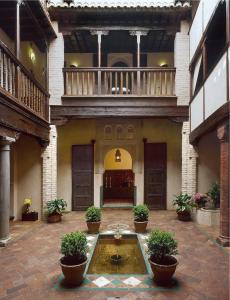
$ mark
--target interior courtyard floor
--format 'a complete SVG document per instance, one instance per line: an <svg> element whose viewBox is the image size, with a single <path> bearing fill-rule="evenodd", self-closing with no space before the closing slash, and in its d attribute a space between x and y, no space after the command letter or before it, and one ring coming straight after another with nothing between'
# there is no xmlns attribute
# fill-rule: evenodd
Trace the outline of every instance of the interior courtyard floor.
<svg viewBox="0 0 230 300"><path fill-rule="evenodd" d="M62 223L50 224L42 222L13 222L11 226L12 240L6 248L0 248L0 299L93 299L107 300L120 299L184 299L191 300L198 299L202 300L209 299L225 300L229 299L229 249L218 246L215 241L216 229L201 227L192 222L178 222L175 211L151 211L148 226L148 231L155 228L174 232L178 243L178 253L177 257L179 262L175 275L176 286L161 288L152 283L151 274L148 279L148 289L141 284L119 287L119 280L114 280L101 288L97 286L92 282L84 289L58 289L61 273L58 260L61 256L60 249L60 237L67 232L78 230L86 231L84 212L72 212L64 215ZM124 223L129 225L129 230L134 231L132 210L123 210L107 209L102 212L101 232L108 230L107 226L112 223ZM93 240L94 236L87 236Z"/></svg>

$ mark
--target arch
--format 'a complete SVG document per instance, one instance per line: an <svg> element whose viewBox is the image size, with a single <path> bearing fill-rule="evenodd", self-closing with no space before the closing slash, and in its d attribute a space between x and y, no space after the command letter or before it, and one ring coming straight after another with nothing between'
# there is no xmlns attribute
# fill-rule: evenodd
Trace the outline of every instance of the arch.
<svg viewBox="0 0 230 300"><path fill-rule="evenodd" d="M128 64L126 62L119 60L113 64L112 67L123 68L127 68L128 66Z"/></svg>
<svg viewBox="0 0 230 300"><path fill-rule="evenodd" d="M118 147L118 148L114 148L110 150L105 154L104 163L104 170L131 170L133 167L133 162L131 154L126 150L122 148ZM115 161L115 154L118 149L120 149L119 150L121 154L121 161Z"/></svg>

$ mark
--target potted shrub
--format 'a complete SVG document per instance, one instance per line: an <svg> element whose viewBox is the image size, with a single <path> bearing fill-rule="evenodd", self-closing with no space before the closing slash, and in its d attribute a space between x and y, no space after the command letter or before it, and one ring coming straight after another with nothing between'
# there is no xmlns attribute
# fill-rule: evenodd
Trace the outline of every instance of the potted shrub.
<svg viewBox="0 0 230 300"><path fill-rule="evenodd" d="M48 213L47 219L48 223L52 223L59 222L61 221L62 213L67 205L66 201L65 201L62 199L53 199L55 200L51 200L46 203L47 207Z"/></svg>
<svg viewBox="0 0 230 300"><path fill-rule="evenodd" d="M134 216L134 221L135 231L138 233L142 233L146 232L146 228L148 223L149 211L148 207L146 205L142 204L134 206L133 210Z"/></svg>
<svg viewBox="0 0 230 300"><path fill-rule="evenodd" d="M150 234L147 240L147 244L149 257L149 261L152 271L154 275L154 281L159 284L165 284L169 283L175 271L178 264L177 259L173 255L177 254L177 242L171 233L164 231L157 230L153 230Z"/></svg>
<svg viewBox="0 0 230 300"><path fill-rule="evenodd" d="M187 221L191 220L191 213L192 209L195 205L191 198L192 197L187 194L183 194L181 193L180 195L176 196L174 200L173 201L173 205L177 207L176 211L178 216L178 219L182 221Z"/></svg>
<svg viewBox="0 0 230 300"><path fill-rule="evenodd" d="M85 215L87 225L88 229L88 232L94 234L92 233L97 233L99 232L99 228L101 223L101 209L94 206L90 206L92 207L88 207L88 208Z"/></svg>
<svg viewBox="0 0 230 300"><path fill-rule="evenodd" d="M74 286L78 286L83 282L84 278L84 272L86 267L87 261L87 256L86 256L88 249L87 243L87 239L85 234L79 231L73 232L66 234L62 237L61 244L61 252L64 256L60 259L60 263L64 277L64 281L66 285Z"/></svg>
<svg viewBox="0 0 230 300"><path fill-rule="evenodd" d="M24 198L24 203L22 211L22 221L34 221L38 220L38 212L34 211L30 211L30 208L32 204L32 199L26 198L25 200Z"/></svg>
<svg viewBox="0 0 230 300"><path fill-rule="evenodd" d="M207 196L209 197L208 202L207 208L212 209L216 209L220 207L220 187L218 183L214 183L209 191L208 190Z"/></svg>

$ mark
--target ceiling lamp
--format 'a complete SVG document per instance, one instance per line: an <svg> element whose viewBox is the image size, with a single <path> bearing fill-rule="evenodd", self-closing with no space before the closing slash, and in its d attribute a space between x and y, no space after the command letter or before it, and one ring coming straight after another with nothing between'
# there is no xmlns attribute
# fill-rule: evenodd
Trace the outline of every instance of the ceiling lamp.
<svg viewBox="0 0 230 300"><path fill-rule="evenodd" d="M121 153L119 149L117 149L115 153L115 162L121 162Z"/></svg>

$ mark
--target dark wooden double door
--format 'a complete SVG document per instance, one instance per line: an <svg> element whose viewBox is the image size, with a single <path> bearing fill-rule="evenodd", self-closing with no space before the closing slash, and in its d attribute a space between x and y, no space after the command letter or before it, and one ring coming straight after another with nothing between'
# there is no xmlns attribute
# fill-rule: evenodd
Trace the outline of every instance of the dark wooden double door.
<svg viewBox="0 0 230 300"><path fill-rule="evenodd" d="M72 148L72 210L76 211L77 210L85 210L94 203L94 148L93 144L89 144L85 145L74 145Z"/></svg>
<svg viewBox="0 0 230 300"><path fill-rule="evenodd" d="M167 175L166 177L167 171L167 143L145 143L144 146L144 200L146 205L151 209L166 209L166 187Z"/></svg>

